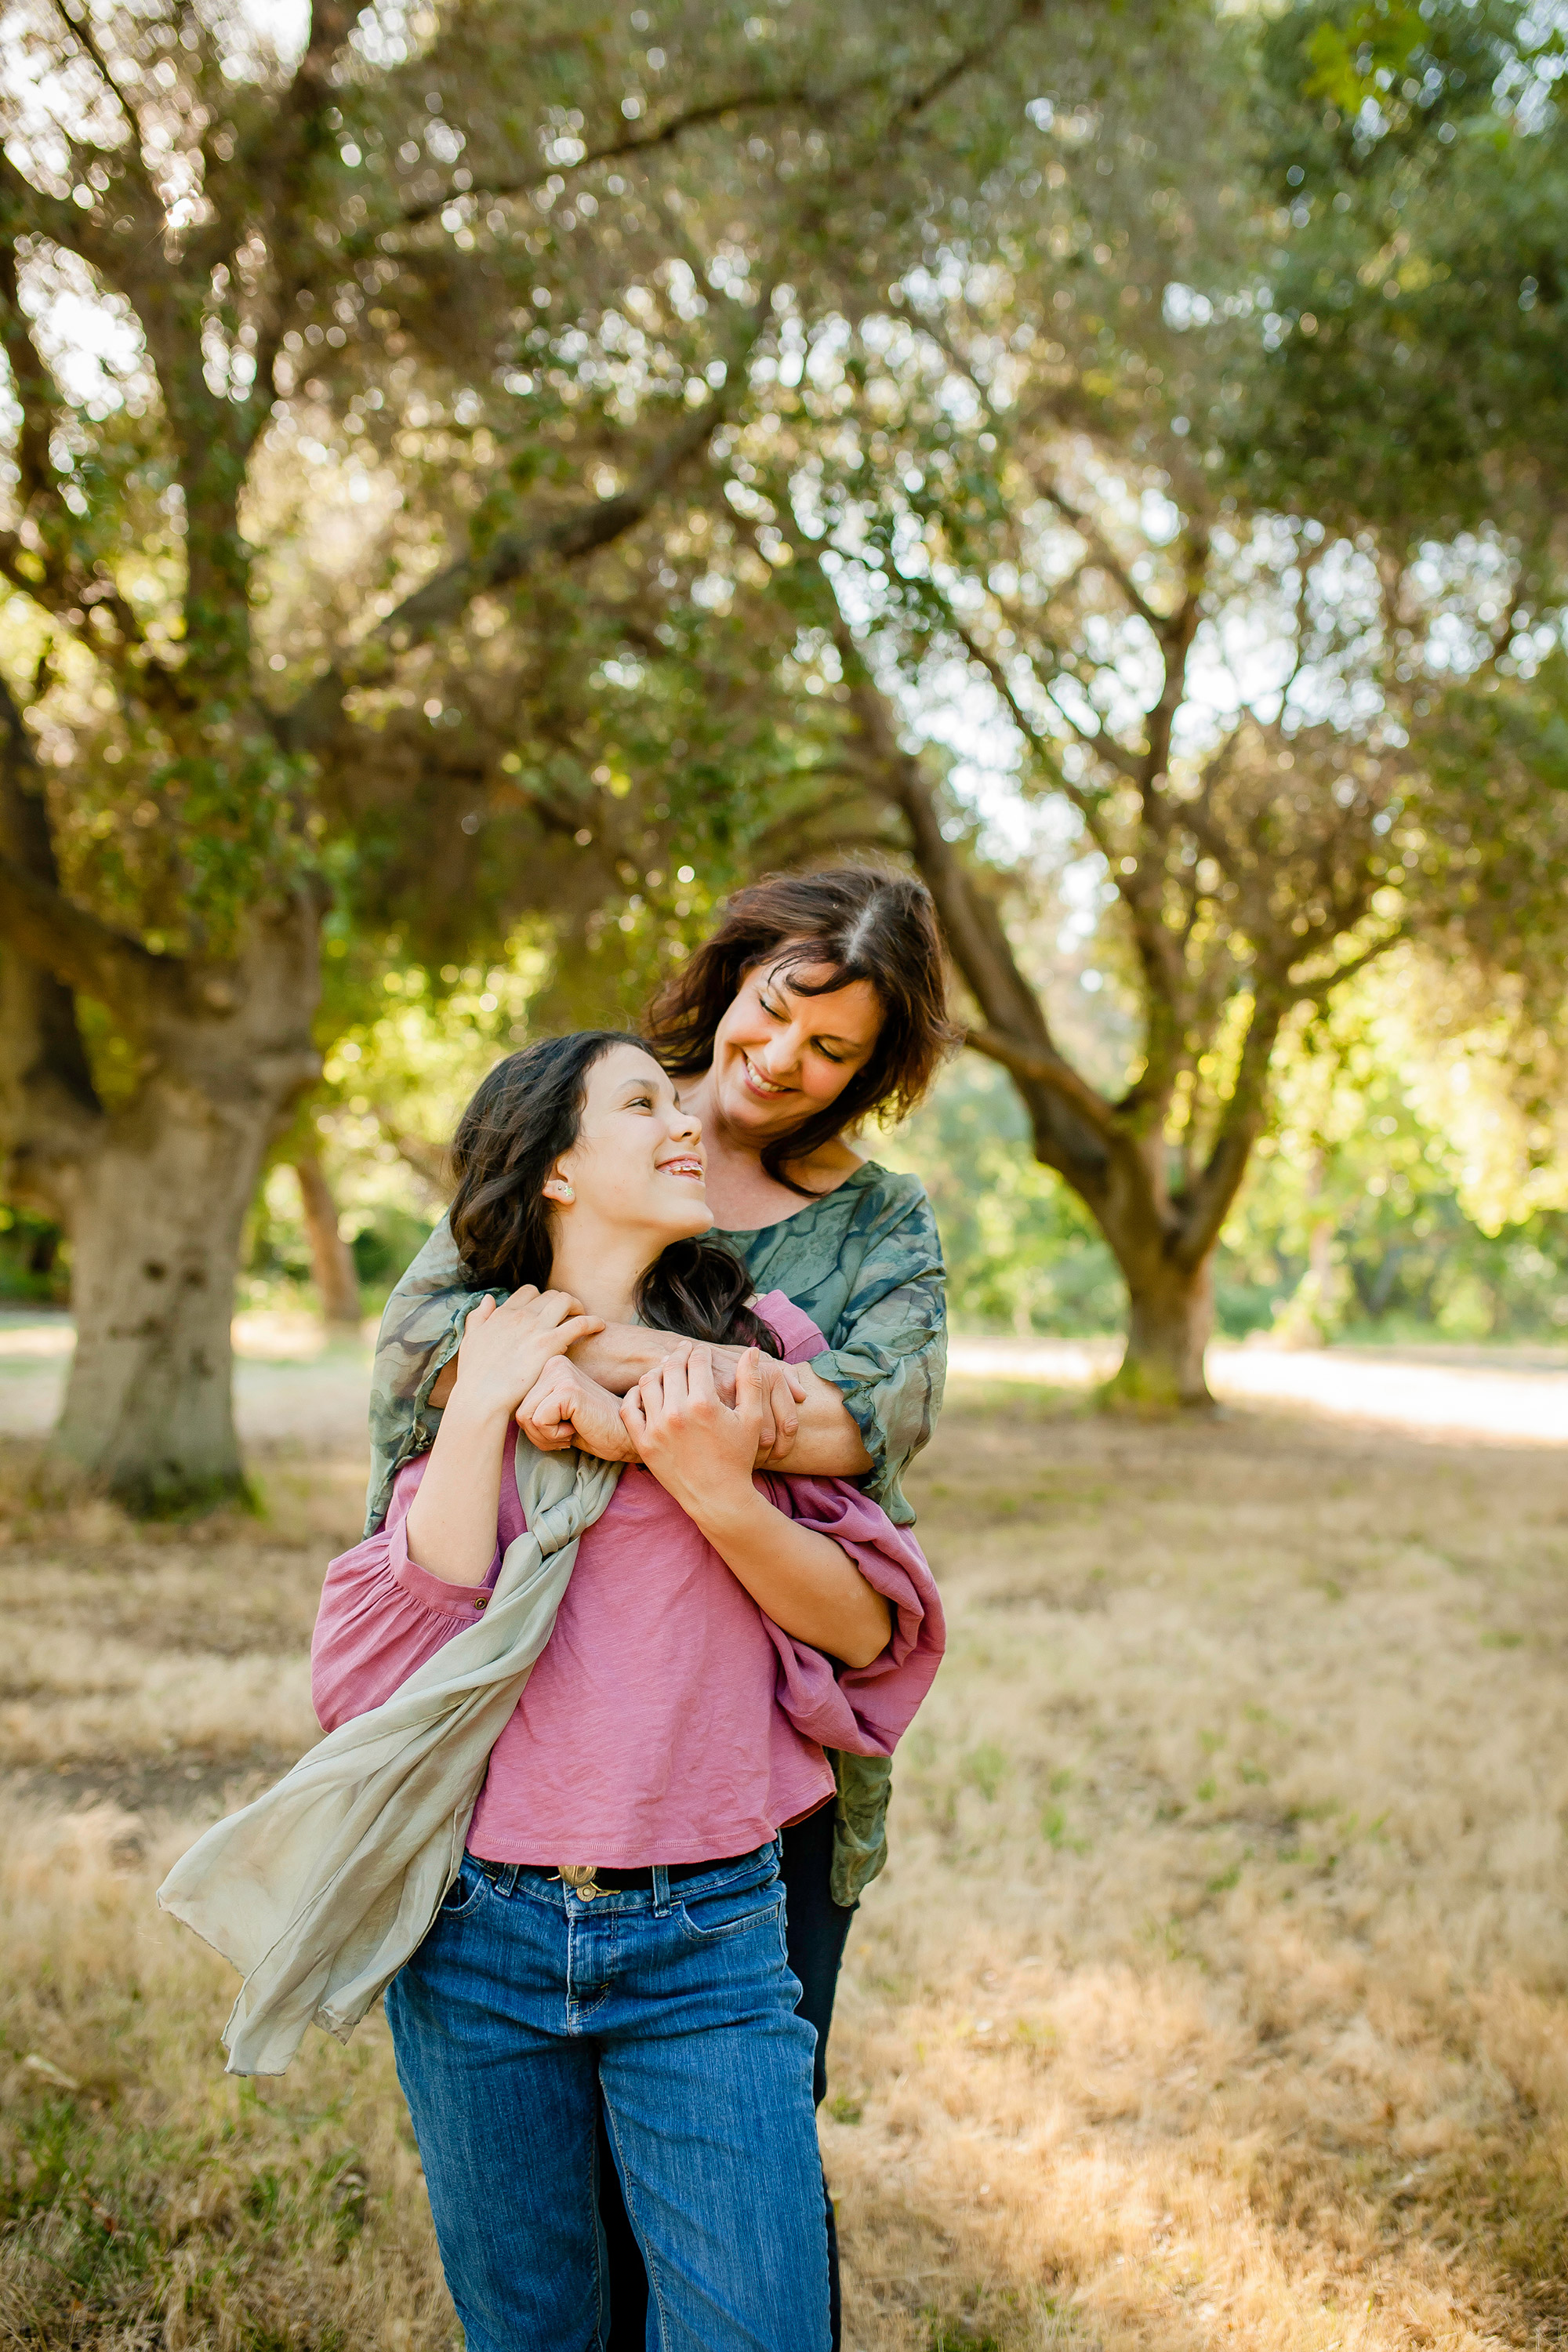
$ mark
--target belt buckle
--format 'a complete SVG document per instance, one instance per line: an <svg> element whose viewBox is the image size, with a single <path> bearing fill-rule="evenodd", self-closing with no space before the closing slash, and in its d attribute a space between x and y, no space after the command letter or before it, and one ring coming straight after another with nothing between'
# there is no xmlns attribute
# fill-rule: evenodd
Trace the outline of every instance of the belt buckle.
<svg viewBox="0 0 1568 2352"><path fill-rule="evenodd" d="M563 1883L586 1902L607 1891L596 1883L596 1864L563 1864L559 1866L553 1875L556 1881Z"/></svg>

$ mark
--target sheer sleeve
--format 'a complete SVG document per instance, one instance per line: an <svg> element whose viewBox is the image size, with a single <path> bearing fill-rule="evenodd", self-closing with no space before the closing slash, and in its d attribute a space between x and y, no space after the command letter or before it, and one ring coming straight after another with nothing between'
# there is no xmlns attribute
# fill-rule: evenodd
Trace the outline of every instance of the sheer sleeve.
<svg viewBox="0 0 1568 2352"><path fill-rule="evenodd" d="M942 1401L946 1365L945 1271L934 1216L923 1191L907 1203L897 1222L876 1238L858 1269L854 1286L835 1328L835 1344L811 1361L811 1370L840 1390L873 1465L862 1486L899 1527L912 1524L915 1514L902 1493L901 1475L930 1438Z"/></svg>
<svg viewBox="0 0 1568 2352"><path fill-rule="evenodd" d="M374 1364L369 1413L372 1456L365 1527L366 1535L374 1534L386 1517L394 1482L402 1465L431 1446L439 1419L439 1410L429 1406L429 1391L440 1371L456 1352L468 1312L485 1293L469 1288L445 1215L391 1293L381 1321Z"/></svg>

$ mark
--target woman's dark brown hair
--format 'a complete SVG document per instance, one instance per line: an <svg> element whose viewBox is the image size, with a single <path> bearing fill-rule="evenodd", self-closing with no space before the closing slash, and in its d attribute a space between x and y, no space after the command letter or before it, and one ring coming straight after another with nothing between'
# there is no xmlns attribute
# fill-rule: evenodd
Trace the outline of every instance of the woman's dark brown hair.
<svg viewBox="0 0 1568 2352"><path fill-rule="evenodd" d="M807 1192L784 1172L784 1161L802 1161L822 1144L874 1110L902 1117L920 1100L958 1035L947 1018L943 957L933 904L923 884L910 876L856 866L797 875L773 875L731 897L718 928L659 991L645 1022L647 1039L666 1069L676 1078L700 1076L711 1064L715 1033L747 972L760 966L789 973L805 964L824 965L827 972L807 991L793 977L790 983L803 994L824 995L858 980L870 983L884 1011L874 1050L833 1103L763 1150L761 1160L770 1174L796 1192Z"/></svg>
<svg viewBox="0 0 1568 2352"><path fill-rule="evenodd" d="M542 1189L555 1161L578 1140L590 1070L604 1055L623 1044L647 1054L646 1041L623 1033L591 1031L538 1041L498 1064L483 1079L462 1115L450 1155L457 1182L448 1214L450 1229L471 1287L511 1292L527 1285L548 1287L552 1264L551 1209ZM782 1352L773 1332L747 1304L754 1286L745 1265L723 1244L699 1238L671 1243L642 1278L636 1299L639 1317L649 1327L714 1343L757 1347L775 1357Z"/></svg>

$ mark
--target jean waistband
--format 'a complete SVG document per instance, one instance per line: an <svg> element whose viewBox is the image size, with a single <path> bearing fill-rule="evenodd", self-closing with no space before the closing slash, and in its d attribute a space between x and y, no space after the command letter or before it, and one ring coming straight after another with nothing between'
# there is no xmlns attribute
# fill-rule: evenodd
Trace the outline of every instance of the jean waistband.
<svg viewBox="0 0 1568 2352"><path fill-rule="evenodd" d="M652 1865L619 1868L594 1865L590 1882L598 1892L651 1890L655 1880ZM665 1866L665 1875L672 1884L763 1859L771 1849L762 1846L743 1853ZM496 1883L510 1874L555 1881L561 1877L561 1866L503 1864L470 1853L467 1857L484 1874Z"/></svg>

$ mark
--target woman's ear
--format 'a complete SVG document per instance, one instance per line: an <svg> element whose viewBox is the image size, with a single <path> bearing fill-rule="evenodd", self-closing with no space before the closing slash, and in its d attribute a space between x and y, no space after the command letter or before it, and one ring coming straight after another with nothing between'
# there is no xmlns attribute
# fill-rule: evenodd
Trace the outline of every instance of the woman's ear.
<svg viewBox="0 0 1568 2352"><path fill-rule="evenodd" d="M544 1197L563 1203L571 1203L574 1199L574 1188L565 1176L556 1171L546 1180L542 1189Z"/></svg>

